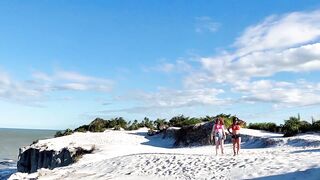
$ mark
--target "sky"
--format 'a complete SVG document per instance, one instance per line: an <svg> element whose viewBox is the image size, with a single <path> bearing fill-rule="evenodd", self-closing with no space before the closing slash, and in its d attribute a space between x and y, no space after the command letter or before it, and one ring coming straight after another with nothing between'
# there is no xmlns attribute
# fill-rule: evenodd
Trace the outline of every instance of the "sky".
<svg viewBox="0 0 320 180"><path fill-rule="evenodd" d="M291 116L301 115L304 120L311 121L311 117L320 118L320 2L311 0L298 0L293 3L289 0L249 0L245 1L229 0L222 1L144 0L136 2L121 0L114 1L84 0L58 0L32 1L5 0L0 2L0 127L13 128L56 129L74 128L83 124L87 124L97 117L108 119L122 116L127 120L142 119L147 116L152 120L159 118L169 119L174 116L183 114L190 117L211 116L222 113L235 115L248 122L273 122L280 124Z"/></svg>

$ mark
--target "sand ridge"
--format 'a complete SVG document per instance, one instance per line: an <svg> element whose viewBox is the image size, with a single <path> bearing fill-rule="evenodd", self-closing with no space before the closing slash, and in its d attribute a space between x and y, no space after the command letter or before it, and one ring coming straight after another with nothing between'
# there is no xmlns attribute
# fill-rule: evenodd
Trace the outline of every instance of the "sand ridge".
<svg viewBox="0 0 320 180"><path fill-rule="evenodd" d="M232 156L232 146L228 143L225 148L225 154L215 156L214 146L207 146L179 148L170 148L173 143L173 139L164 139L160 136L154 136L150 137L146 136L146 129L142 129L132 132L122 131L108 131L104 133L79 133L66 137L62 137L59 141L55 139L43 141L39 143L51 144L52 148L58 148L56 146L63 146L58 143L70 144L71 140L84 145L95 144L97 149L93 154L87 154L78 162L72 165L52 170L41 169L36 173L29 175L18 173L13 175L11 179L23 177L27 178L32 176L41 179L151 179L250 179L254 178L271 179L292 179L292 177L296 177L308 175L308 179L317 179L320 175L320 157L320 146L316 146L313 142L318 142L319 135L306 134L307 135L290 138L286 138L282 141L294 141L294 139L300 139L301 143L295 146L289 144L266 148L246 148L245 144L242 145L244 148L239 156ZM277 134L260 132L253 130L244 130L250 134L257 134L261 137L267 137L282 138ZM308 143L314 145L308 147Z"/></svg>

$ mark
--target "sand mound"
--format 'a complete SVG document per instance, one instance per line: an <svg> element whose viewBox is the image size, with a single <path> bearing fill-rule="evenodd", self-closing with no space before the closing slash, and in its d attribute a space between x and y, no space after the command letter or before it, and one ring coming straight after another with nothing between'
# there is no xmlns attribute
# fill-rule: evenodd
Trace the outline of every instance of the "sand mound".
<svg viewBox="0 0 320 180"><path fill-rule="evenodd" d="M92 154L84 155L80 161L72 165L52 170L41 169L36 173L28 175L21 173L14 174L10 179L19 179L27 177L37 177L40 179L151 179L236 179L259 178L276 179L280 177L282 179L291 179L294 175L301 176L308 172L308 179L317 179L320 171L320 159L314 157L319 157L320 153L320 146L316 143L320 138L318 134L308 134L290 138L282 138L281 135L252 130L243 130L243 134L249 137L248 141L243 144L243 148L240 156L232 157L232 148L230 144L226 145L225 150L225 155L221 156L214 156L214 146L208 146L177 148L171 148L174 142L172 139L163 139L161 135L158 135L150 137L146 136L147 130L143 129L130 132L124 131L109 131L102 133L77 133L73 135L39 142L44 143L54 149L71 143L81 145L95 144L97 150ZM276 145L264 146L264 139L269 140L271 139L277 141Z"/></svg>

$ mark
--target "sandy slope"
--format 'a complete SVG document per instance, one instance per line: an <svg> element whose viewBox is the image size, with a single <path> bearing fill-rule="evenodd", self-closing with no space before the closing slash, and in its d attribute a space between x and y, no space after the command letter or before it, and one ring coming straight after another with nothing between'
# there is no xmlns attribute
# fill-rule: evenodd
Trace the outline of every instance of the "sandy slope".
<svg viewBox="0 0 320 180"><path fill-rule="evenodd" d="M35 173L30 175L19 173L13 175L10 179L17 179L38 177L40 179L151 179L249 179L253 178L272 179L319 179L320 175L320 136L315 134L311 134L299 136L292 138L282 138L280 134L267 133L260 131L243 129L242 133L258 137L267 138L271 138L279 140L279 145L266 148L251 148L253 143L258 143L257 141L246 143L242 145L244 148L239 156L233 157L231 145L226 145L226 153L222 156L215 156L213 146L207 146L188 148L171 148L173 141L169 139L163 139L159 136L146 137L146 129L141 129L137 131L107 131L103 133L77 133L73 135L59 138L41 141L38 143L47 145L53 149L58 149L63 147L72 145L79 146L88 146L95 145L97 150L92 154L85 155L80 161L70 166L51 170L42 169Z"/></svg>

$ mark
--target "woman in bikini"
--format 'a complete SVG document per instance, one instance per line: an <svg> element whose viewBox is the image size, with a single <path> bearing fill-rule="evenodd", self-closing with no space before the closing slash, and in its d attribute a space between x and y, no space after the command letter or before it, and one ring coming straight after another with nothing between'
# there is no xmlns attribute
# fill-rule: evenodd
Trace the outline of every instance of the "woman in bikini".
<svg viewBox="0 0 320 180"><path fill-rule="evenodd" d="M224 142L226 135L224 126L224 122L223 118L219 117L220 118L216 119L215 123L212 129L211 136L211 140L213 139L213 135L215 137L216 153L217 156L218 154L219 144L221 148L221 153L224 154Z"/></svg>
<svg viewBox="0 0 320 180"><path fill-rule="evenodd" d="M234 155L235 156L239 154L241 140L240 133L240 126L238 122L238 118L237 117L233 117L233 122L231 126L227 129L228 131L232 136L233 147ZM230 132L230 129L232 129L232 132Z"/></svg>

